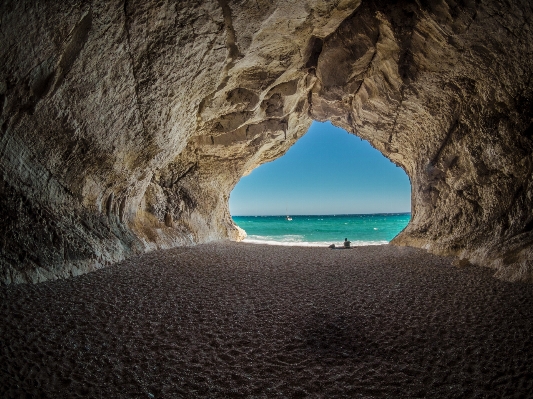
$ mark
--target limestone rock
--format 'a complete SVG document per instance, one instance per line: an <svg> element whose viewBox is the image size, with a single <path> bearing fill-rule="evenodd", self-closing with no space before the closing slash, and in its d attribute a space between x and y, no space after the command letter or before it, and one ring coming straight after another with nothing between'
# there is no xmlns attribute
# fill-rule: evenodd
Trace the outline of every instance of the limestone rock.
<svg viewBox="0 0 533 399"><path fill-rule="evenodd" d="M244 233L233 224L228 209L229 194L240 178L261 164L281 156L307 130L312 120L327 120L364 139L407 172L412 182L412 221L392 243L419 247L496 269L496 276L509 280L533 281L533 158L532 32L530 23L533 12L528 1L397 1L324 0L239 2L226 0L164 1L53 1L7 0L0 5L0 175L0 279L5 283L43 280L74 275L99 268L144 251L222 239L242 239Z"/></svg>

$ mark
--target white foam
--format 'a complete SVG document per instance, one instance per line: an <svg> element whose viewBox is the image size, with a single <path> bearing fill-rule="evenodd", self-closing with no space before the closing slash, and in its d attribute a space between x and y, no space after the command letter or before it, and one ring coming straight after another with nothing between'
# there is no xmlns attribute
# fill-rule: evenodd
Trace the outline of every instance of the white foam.
<svg viewBox="0 0 533 399"><path fill-rule="evenodd" d="M293 234L287 234L289 235L275 236L269 236L253 235L249 235L248 234L247 239L257 241L265 241L286 242L290 242L288 243L297 242L302 242L305 236L301 235Z"/></svg>
<svg viewBox="0 0 533 399"><path fill-rule="evenodd" d="M258 238L258 236L252 236L244 239L243 242L247 243L268 245L289 246L321 247L327 247L332 244L332 242L318 242L296 241L278 241L270 239L262 238ZM390 243L387 241L351 241L351 246L359 246L380 245L384 245ZM342 247L344 243L334 243L338 247Z"/></svg>

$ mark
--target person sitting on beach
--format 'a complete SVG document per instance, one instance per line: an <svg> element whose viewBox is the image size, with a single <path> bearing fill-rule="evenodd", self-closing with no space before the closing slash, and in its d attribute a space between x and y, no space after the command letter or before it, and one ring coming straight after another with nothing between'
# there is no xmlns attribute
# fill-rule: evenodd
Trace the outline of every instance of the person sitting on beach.
<svg viewBox="0 0 533 399"><path fill-rule="evenodd" d="M346 239L348 238L345 238L344 243L344 248L350 248L350 246L351 242Z"/></svg>

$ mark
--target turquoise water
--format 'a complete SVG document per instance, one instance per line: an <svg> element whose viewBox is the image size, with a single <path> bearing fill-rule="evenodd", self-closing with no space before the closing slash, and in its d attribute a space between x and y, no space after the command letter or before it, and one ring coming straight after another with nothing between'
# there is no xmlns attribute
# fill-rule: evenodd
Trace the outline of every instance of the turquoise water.
<svg viewBox="0 0 533 399"><path fill-rule="evenodd" d="M245 242L284 245L301 245L318 246L334 244L339 245L347 238L355 245L373 245L386 244L400 232L408 223L410 219L410 213L396 213L390 214L340 215L300 215L292 216L292 221L286 220L286 216L232 216L237 225L246 231L247 235Z"/></svg>

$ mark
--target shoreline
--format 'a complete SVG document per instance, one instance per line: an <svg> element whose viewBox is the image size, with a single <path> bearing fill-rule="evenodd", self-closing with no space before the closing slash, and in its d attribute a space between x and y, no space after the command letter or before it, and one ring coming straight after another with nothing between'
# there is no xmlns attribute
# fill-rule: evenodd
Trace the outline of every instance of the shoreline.
<svg viewBox="0 0 533 399"><path fill-rule="evenodd" d="M0 334L4 345L0 355L0 397L17 397L27 393L37 397L69 398L82 395L123 398L138 397L162 398L171 397L204 398L243 397L429 397L433 398L527 396L533 389L533 373L530 366L533 355L533 285L495 280L490 269L474 266L452 267L453 258L434 256L421 249L388 245L355 247L350 251L335 251L319 247L281 246L228 242L218 242L147 253L101 270L68 279L0 288Z"/></svg>
<svg viewBox="0 0 533 399"><path fill-rule="evenodd" d="M410 214L401 214L393 213L391 214L347 215L314 215L294 216L290 221L286 220L286 216L242 217L233 217L233 222L246 233L245 242L257 244L292 246L319 247L323 246L328 247L332 244L341 245L346 237L356 246L377 245L387 244L403 230L408 222Z"/></svg>
<svg viewBox="0 0 533 399"><path fill-rule="evenodd" d="M248 244L259 245L285 246L304 247L323 247L327 248L329 245L334 244L337 246L343 246L343 241L333 242L320 241L316 242L286 241L267 240L251 239L246 238L240 242ZM370 246L389 245L390 241L378 241L374 242L370 241L351 241L351 247Z"/></svg>

